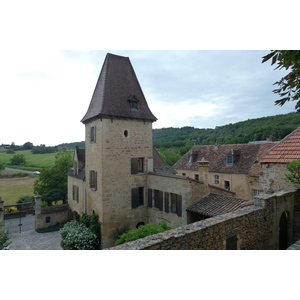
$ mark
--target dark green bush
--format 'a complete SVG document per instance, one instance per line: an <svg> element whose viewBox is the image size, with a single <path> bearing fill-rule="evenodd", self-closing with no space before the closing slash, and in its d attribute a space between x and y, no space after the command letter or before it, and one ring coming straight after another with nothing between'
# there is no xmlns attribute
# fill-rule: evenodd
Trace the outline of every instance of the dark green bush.
<svg viewBox="0 0 300 300"><path fill-rule="evenodd" d="M167 223L163 221L157 225L153 224L154 223L149 223L146 225L139 226L137 229L134 229L127 233L122 234L120 238L115 242L114 246L120 245L126 243L148 236L163 232L171 229L172 228L167 225Z"/></svg>

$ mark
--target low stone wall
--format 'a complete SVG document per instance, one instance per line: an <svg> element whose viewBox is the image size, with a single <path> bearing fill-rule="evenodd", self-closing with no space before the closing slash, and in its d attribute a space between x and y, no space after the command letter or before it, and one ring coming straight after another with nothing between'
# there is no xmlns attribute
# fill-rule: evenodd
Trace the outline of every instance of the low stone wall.
<svg viewBox="0 0 300 300"><path fill-rule="evenodd" d="M36 223L35 221L36 230L46 228L50 226L53 226L59 223L64 223L69 221L70 219L70 212L69 205L67 204L60 205L43 208L41 206L41 198L39 195L35 197L35 209Z"/></svg>
<svg viewBox="0 0 300 300"><path fill-rule="evenodd" d="M237 241L236 248L242 250L255 250L278 249L278 225L281 212L285 208L287 204L294 201L294 191L290 191L280 192L271 196L266 196L256 200L253 206L246 207L230 213L200 221L165 232L151 236L112 248L108 250L222 250L226 249L228 240L236 237ZM288 212L293 216L293 211Z"/></svg>

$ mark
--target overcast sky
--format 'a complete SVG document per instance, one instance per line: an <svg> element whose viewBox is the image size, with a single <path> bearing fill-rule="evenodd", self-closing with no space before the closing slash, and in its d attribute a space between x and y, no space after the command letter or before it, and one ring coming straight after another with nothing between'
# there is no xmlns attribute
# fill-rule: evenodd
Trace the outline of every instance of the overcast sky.
<svg viewBox="0 0 300 300"><path fill-rule="evenodd" d="M159 120L153 124L153 128L192 126L199 128L212 128L249 119L286 113L294 111L294 103L289 103L282 107L274 106L276 98L272 91L276 87L272 84L282 77L283 72L276 70L268 63L261 64L261 58L270 51L242 50L238 51L220 50L213 51L205 50L177 51L123 51L119 50L93 51L61 51L57 50L29 51L1 51L0 62L1 66L0 77L1 83L0 96L1 100L0 137L0 144L15 142L18 146L30 140L34 145L45 144L49 146L65 142L84 141L84 126L80 121L88 108L105 56L107 52L129 57L151 110Z"/></svg>

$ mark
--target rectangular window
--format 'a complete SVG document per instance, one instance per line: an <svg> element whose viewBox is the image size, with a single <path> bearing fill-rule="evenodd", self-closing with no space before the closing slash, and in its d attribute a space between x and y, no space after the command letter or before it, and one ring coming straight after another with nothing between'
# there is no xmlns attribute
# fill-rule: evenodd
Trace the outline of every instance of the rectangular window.
<svg viewBox="0 0 300 300"><path fill-rule="evenodd" d="M152 189L148 189L148 207L151 208L152 208Z"/></svg>
<svg viewBox="0 0 300 300"><path fill-rule="evenodd" d="M136 188L132 188L131 192L132 196L132 208L136 208L144 205L144 187L140 187Z"/></svg>
<svg viewBox="0 0 300 300"><path fill-rule="evenodd" d="M215 175L215 184L219 184L219 175Z"/></svg>
<svg viewBox="0 0 300 300"><path fill-rule="evenodd" d="M145 173L144 172L144 158L131 158L131 174Z"/></svg>
<svg viewBox="0 0 300 300"><path fill-rule="evenodd" d="M182 196L177 194L170 193L171 197L171 213L175 213L176 214L180 217L182 217Z"/></svg>
<svg viewBox="0 0 300 300"><path fill-rule="evenodd" d="M159 208L159 191L158 190L154 190L154 206L155 208Z"/></svg>
<svg viewBox="0 0 300 300"><path fill-rule="evenodd" d="M144 171L144 158L138 158L138 173L143 173Z"/></svg>
<svg viewBox="0 0 300 300"><path fill-rule="evenodd" d="M228 165L232 166L234 162L233 155L226 155L226 165Z"/></svg>
<svg viewBox="0 0 300 300"><path fill-rule="evenodd" d="M195 180L199 181L199 175L197 174L193 175L195 176Z"/></svg>
<svg viewBox="0 0 300 300"><path fill-rule="evenodd" d="M139 187L138 190L138 202L139 206L143 206L144 204L144 187Z"/></svg>
<svg viewBox="0 0 300 300"><path fill-rule="evenodd" d="M73 200L77 202L79 202L79 187L74 185L73 186Z"/></svg>
<svg viewBox="0 0 300 300"><path fill-rule="evenodd" d="M224 188L229 191L230 189L230 182L229 181L225 181L224 184Z"/></svg>
<svg viewBox="0 0 300 300"><path fill-rule="evenodd" d="M97 172L93 170L94 171L90 171L90 188L94 190L97 190Z"/></svg>
<svg viewBox="0 0 300 300"><path fill-rule="evenodd" d="M192 164L193 162L193 155L188 155L188 164Z"/></svg>
<svg viewBox="0 0 300 300"><path fill-rule="evenodd" d="M176 209L177 209L176 203L177 199L177 195L172 193L170 194L171 196L171 213L175 213L176 215L177 211Z"/></svg>
<svg viewBox="0 0 300 300"><path fill-rule="evenodd" d="M252 189L252 196L253 200L254 198L259 196L260 194L260 190L258 190L254 189L253 191Z"/></svg>
<svg viewBox="0 0 300 300"><path fill-rule="evenodd" d="M169 213L169 193L167 192L164 193L165 208L165 212L168 213Z"/></svg>
<svg viewBox="0 0 300 300"><path fill-rule="evenodd" d="M90 142L96 142L96 126L92 126L90 129Z"/></svg>
<svg viewBox="0 0 300 300"><path fill-rule="evenodd" d="M50 223L51 221L51 217L50 216L46 217L46 221L45 219L46 223Z"/></svg>

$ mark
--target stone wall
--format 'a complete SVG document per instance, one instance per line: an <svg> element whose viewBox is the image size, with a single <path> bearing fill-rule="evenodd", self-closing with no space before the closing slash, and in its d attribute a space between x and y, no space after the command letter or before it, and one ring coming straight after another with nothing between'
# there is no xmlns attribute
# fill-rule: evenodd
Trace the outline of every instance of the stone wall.
<svg viewBox="0 0 300 300"><path fill-rule="evenodd" d="M259 179L261 187L264 192L272 192L276 190L282 189L290 186L292 187L296 184L286 181L285 174L289 172L286 169L286 164L279 164L281 163L275 164L270 163L266 164L260 164L260 175Z"/></svg>
<svg viewBox="0 0 300 300"><path fill-rule="evenodd" d="M197 222L174 229L169 231L144 238L139 240L108 249L111 250L188 250L222 250L226 249L229 239L233 237L237 238L236 248L242 250L257 250L278 249L278 227L280 216L283 211L287 211L290 217L288 230L290 246L293 242L294 205L295 197L295 189L291 189L275 193L271 196L265 195L256 200L253 206L243 208L236 211Z"/></svg>
<svg viewBox="0 0 300 300"><path fill-rule="evenodd" d="M72 215L71 214L68 204L58 205L50 207L42 208L41 205L41 199L38 195L35 198L35 228L36 230L45 228L56 225L56 224L61 223L65 223L69 221Z"/></svg>

